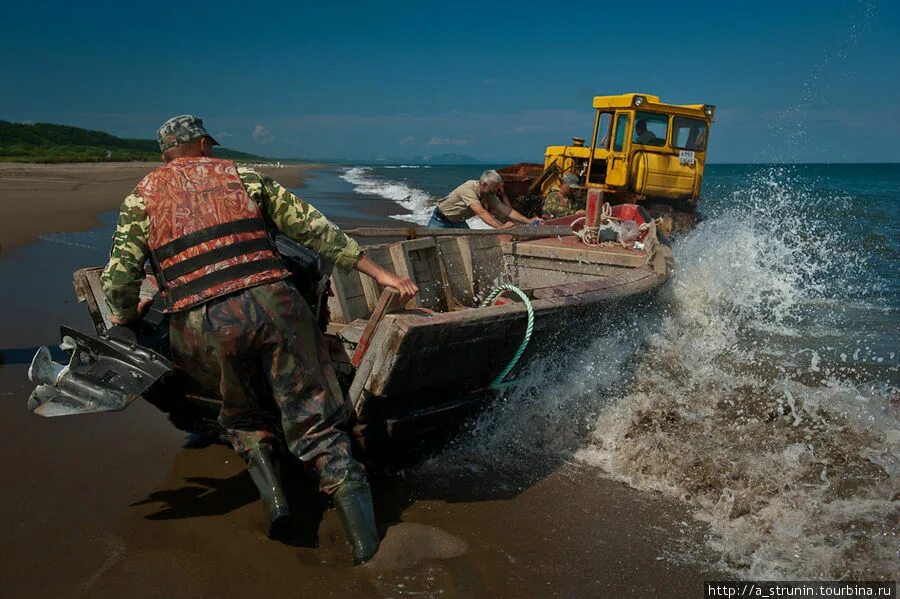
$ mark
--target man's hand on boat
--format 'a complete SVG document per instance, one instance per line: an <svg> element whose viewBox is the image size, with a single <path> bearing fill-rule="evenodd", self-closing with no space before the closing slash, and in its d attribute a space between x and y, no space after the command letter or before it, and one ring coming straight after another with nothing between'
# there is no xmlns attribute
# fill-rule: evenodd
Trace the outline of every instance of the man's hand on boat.
<svg viewBox="0 0 900 599"><path fill-rule="evenodd" d="M140 299L135 313L128 317L122 318L118 318L114 315L110 315L110 322L114 325L121 325L119 326L127 325L136 320L146 312L149 308L153 301L153 298L145 298Z"/></svg>
<svg viewBox="0 0 900 599"><path fill-rule="evenodd" d="M510 219L505 222L502 222L492 219L493 223L488 221L482 217L483 220L496 229L509 229L522 224L535 226L543 224L543 220L539 218L530 218L522 216L521 219L512 220L512 215L510 215ZM517 215L521 216L517 211Z"/></svg>
<svg viewBox="0 0 900 599"><path fill-rule="evenodd" d="M538 217L527 217L516 210L510 208L509 213L505 215L506 221L501 228L509 228L518 225L538 225L542 224L542 219Z"/></svg>
<svg viewBox="0 0 900 599"><path fill-rule="evenodd" d="M383 287L390 287L396 290L400 293L400 300L403 305L410 300L417 293L419 289L408 277L404 277L391 272L381 267L364 254L363 254L355 265L356 270L371 277Z"/></svg>
<svg viewBox="0 0 900 599"><path fill-rule="evenodd" d="M508 221L504 223L500 224L494 228L501 229L508 229L513 228L522 224L527 224L531 226L538 226L543 224L543 220L539 218L529 219L526 223L517 223L512 221Z"/></svg>

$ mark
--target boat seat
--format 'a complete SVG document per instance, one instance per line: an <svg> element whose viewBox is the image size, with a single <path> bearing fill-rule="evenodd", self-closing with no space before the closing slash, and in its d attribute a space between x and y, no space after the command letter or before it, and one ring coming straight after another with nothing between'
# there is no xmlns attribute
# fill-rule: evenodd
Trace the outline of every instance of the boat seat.
<svg viewBox="0 0 900 599"><path fill-rule="evenodd" d="M337 335L342 340L352 344L358 344L365 328L368 323L368 319L355 319L355 320L341 328Z"/></svg>

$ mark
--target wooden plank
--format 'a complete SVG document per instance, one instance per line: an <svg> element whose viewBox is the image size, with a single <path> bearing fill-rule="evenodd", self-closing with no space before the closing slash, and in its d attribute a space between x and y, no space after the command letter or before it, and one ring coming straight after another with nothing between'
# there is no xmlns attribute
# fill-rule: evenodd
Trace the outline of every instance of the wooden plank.
<svg viewBox="0 0 900 599"><path fill-rule="evenodd" d="M517 267L514 272L514 279L517 286L523 289L530 289L563 285L579 282L584 282L595 281L599 278L591 274L575 273L570 273L562 270L550 269L539 269L524 267Z"/></svg>
<svg viewBox="0 0 900 599"><path fill-rule="evenodd" d="M513 251L515 255L546 258L572 262L578 261L592 263L636 268L644 265L646 258L643 254L613 247L607 248L600 246L565 247L549 245L542 245L538 243L519 243L514 246Z"/></svg>
<svg viewBox="0 0 900 599"><path fill-rule="evenodd" d="M338 338L353 344L358 344L368 323L368 320L362 319L357 319L342 327L336 334Z"/></svg>
<svg viewBox="0 0 900 599"><path fill-rule="evenodd" d="M649 277L656 278L652 272L644 269L640 269L629 273L624 273L618 276L608 277L598 281L584 282L576 282L568 284L534 289L533 296L537 299L544 299L575 296L589 293L606 292L628 285L637 283Z"/></svg>
<svg viewBox="0 0 900 599"><path fill-rule="evenodd" d="M403 247L405 248L407 252L411 252L428 248L431 248L435 246L435 238L424 238L422 239L418 239L402 242Z"/></svg>
<svg viewBox="0 0 900 599"><path fill-rule="evenodd" d="M79 269L73 275L73 284L75 288L76 296L80 302L86 302L95 326L107 330L112 327L111 314L103 292L101 278L103 268L99 267ZM155 279L149 274L141 283L139 294L139 300L151 299L157 292Z"/></svg>
<svg viewBox="0 0 900 599"><path fill-rule="evenodd" d="M448 305L445 294L440 265L437 255L437 250L433 244L419 249L408 249L407 254L413 269L413 274L412 278L419 288L418 298L420 306L439 312L447 311Z"/></svg>
<svg viewBox="0 0 900 599"><path fill-rule="evenodd" d="M400 343L392 349L394 355L391 369L382 369L367 382L366 390L371 395L389 397L422 389L439 394L451 394L486 385L501 371L515 351L525 331L526 317L524 306L504 305L504 306L448 313L429 318L410 320L403 316L395 317L406 322L407 330Z"/></svg>
<svg viewBox="0 0 900 599"><path fill-rule="evenodd" d="M79 302L86 302L92 320L97 331L104 331L108 328L98 304L98 298L96 298L93 292L90 281L90 276L95 276L99 279L102 268L84 268L75 272L73 276L73 282Z"/></svg>
<svg viewBox="0 0 900 599"><path fill-rule="evenodd" d="M412 239L442 237L475 237L512 236L522 238L539 238L572 236L572 230L570 226L537 226L519 225L506 229L453 229L410 227L365 227L353 229L344 229L343 233L356 237L404 237Z"/></svg>
<svg viewBox="0 0 900 599"><path fill-rule="evenodd" d="M490 292L499 282L504 281L503 270L503 251L497 238L469 238L469 245L471 252L473 293L479 297Z"/></svg>
<svg viewBox="0 0 900 599"><path fill-rule="evenodd" d="M592 263L574 262L563 261L555 259L526 256L512 256L515 269L532 269L539 272L550 271L586 275L596 278L601 278L618 274L628 267L616 266Z"/></svg>
<svg viewBox="0 0 900 599"><path fill-rule="evenodd" d="M365 248L365 254L374 262L383 268L391 272L395 272L389 247L385 246L374 246ZM368 276L362 275L360 278L369 311L374 310L383 289L374 279Z"/></svg>
<svg viewBox="0 0 900 599"><path fill-rule="evenodd" d="M461 261L463 270L468 282L468 286L474 296L475 292L474 285L474 279L472 259L472 255L469 240L465 238L457 238L456 241L459 248L459 254Z"/></svg>
<svg viewBox="0 0 900 599"><path fill-rule="evenodd" d="M94 299L95 305L102 319L103 323L108 330L112 326L111 317L111 313L105 300L105 296L102 290L102 285L100 279L99 273L89 273L87 279L91 293Z"/></svg>
<svg viewBox="0 0 900 599"><path fill-rule="evenodd" d="M394 244L390 246L390 253L395 273L411 279L415 282L413 268L406 250L403 243L399 244ZM417 307L422 307L417 295L410 302L410 304Z"/></svg>
<svg viewBox="0 0 900 599"><path fill-rule="evenodd" d="M389 315L383 319L382 325L377 328L371 340L369 350L357 368L356 374L346 396L358 414L362 413L363 407L362 403L366 397L367 391L373 383L377 384L392 372L396 358L396 348L401 345L403 337L406 333L406 328L396 315Z"/></svg>
<svg viewBox="0 0 900 599"><path fill-rule="evenodd" d="M396 273L408 277L416 283L420 290L418 295L411 301L412 305L438 311L447 310L446 302L441 285L439 268L433 239L419 239L395 244L390 247L390 252Z"/></svg>
<svg viewBox="0 0 900 599"><path fill-rule="evenodd" d="M385 315L401 307L399 302L400 296L399 292L391 288L386 288L382 293L376 306L359 340L351 361L354 367L358 367L369 348L371 340Z"/></svg>
<svg viewBox="0 0 900 599"><path fill-rule="evenodd" d="M328 307L331 321L342 325L347 324L347 320L345 316L345 309L342 305L341 299L335 294L328 297ZM334 282L332 278L332 289L334 292Z"/></svg>
<svg viewBox="0 0 900 599"><path fill-rule="evenodd" d="M438 239L437 247L439 260L443 267L443 274L448 278L445 282L448 305L453 309L452 303L456 303L465 306L473 306L474 296L471 281L466 268L461 246L458 239Z"/></svg>
<svg viewBox="0 0 900 599"><path fill-rule="evenodd" d="M359 273L355 270L348 273L336 271L332 274L332 285L335 295L329 299L329 307L333 320L346 324L358 318L364 318L368 316L369 310Z"/></svg>

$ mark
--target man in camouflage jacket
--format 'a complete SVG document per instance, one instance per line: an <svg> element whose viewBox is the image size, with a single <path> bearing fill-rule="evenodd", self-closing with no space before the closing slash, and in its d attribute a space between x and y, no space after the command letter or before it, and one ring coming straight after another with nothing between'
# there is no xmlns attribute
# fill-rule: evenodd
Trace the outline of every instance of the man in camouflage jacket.
<svg viewBox="0 0 900 599"><path fill-rule="evenodd" d="M558 218L575 214L583 208L575 197L574 188L577 187L579 181L577 176L571 173L564 173L560 179L559 183L551 186L545 197L542 207L543 216L547 219Z"/></svg>
<svg viewBox="0 0 900 599"><path fill-rule="evenodd" d="M321 490L332 495L353 547L354 563L366 562L377 551L378 541L370 493L364 469L352 456L346 426L349 413L312 313L297 289L281 275L282 269L276 264L275 269L247 278L218 291L217 297L191 296L188 309L170 308L170 340L175 363L199 387L217 392L223 401L219 419L236 451L247 460L248 468L270 515L270 536L280 537L289 529L290 513L280 486L273 450L279 427L291 452L318 475ZM405 301L419 290L410 280L382 269L362 253L361 248L315 209L270 178L254 170L212 158L212 146L216 144L197 117L184 115L167 120L157 134L166 165L148 175L122 203L109 262L100 277L114 323L123 324L140 317L139 292L146 261L152 254L158 278L162 270L152 242L172 219L190 225L192 218L209 218L223 197L250 199L254 204L237 207L261 217L268 226L313 249L345 272L353 268L376 279L381 285L397 289ZM212 178L217 170L241 183L219 197L215 193L181 202L177 199L204 182L181 180L207 172ZM153 184L160 180L182 186L166 197L171 210L150 211L144 194L166 185ZM257 378L263 377L281 414L275 412L268 397L261 397ZM202 275L225 270L210 259ZM237 257L237 264L252 261L254 255ZM175 170L175 175L160 178L165 169ZM197 244L195 254L207 251L205 244Z"/></svg>

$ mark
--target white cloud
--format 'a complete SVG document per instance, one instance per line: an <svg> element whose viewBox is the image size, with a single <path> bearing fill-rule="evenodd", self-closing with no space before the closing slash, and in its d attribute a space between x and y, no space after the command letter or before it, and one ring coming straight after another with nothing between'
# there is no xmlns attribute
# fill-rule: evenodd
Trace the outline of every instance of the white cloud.
<svg viewBox="0 0 900 599"><path fill-rule="evenodd" d="M406 145L407 144L415 141L417 137L410 135L408 135L401 139L399 143L402 145Z"/></svg>
<svg viewBox="0 0 900 599"><path fill-rule="evenodd" d="M594 115L589 106L582 110L548 110L501 113L491 112L448 111L433 114L379 114L311 113L279 118L268 118L266 127L280 133L258 142L276 149L279 155L329 158L333 157L369 159L387 153L418 148L417 154L428 150L439 153L463 150L482 160L514 158L524 160L543 156L546 146L567 143L572 135L591 136ZM252 132L257 120L247 120L242 122L221 124L223 130ZM410 136L416 139L405 144L399 143ZM524 127L527 131L515 132L515 127ZM531 127L541 127L539 132ZM386 144L396 149L390 151Z"/></svg>
<svg viewBox="0 0 900 599"><path fill-rule="evenodd" d="M271 136L271 132L265 127L259 124L257 124L254 128L252 135L255 140L259 141L263 141L268 140Z"/></svg>
<svg viewBox="0 0 900 599"><path fill-rule="evenodd" d="M221 139L234 137L234 134L233 134L229 132L219 132L221 133L217 133L213 136L217 139Z"/></svg>
<svg viewBox="0 0 900 599"><path fill-rule="evenodd" d="M429 146L448 145L463 146L467 145L467 140L462 138L431 137L425 144Z"/></svg>

